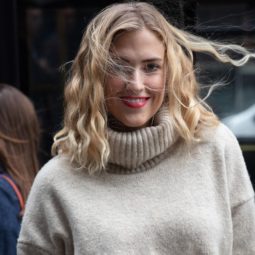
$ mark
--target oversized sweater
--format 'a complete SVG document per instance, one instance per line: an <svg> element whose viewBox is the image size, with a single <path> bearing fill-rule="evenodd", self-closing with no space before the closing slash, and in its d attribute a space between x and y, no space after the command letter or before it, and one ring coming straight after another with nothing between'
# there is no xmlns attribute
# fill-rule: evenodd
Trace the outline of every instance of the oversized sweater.
<svg viewBox="0 0 255 255"><path fill-rule="evenodd" d="M157 116L156 121L157 125L130 132L120 133L109 129L109 141L111 149L110 161L107 170L103 173L91 176L84 170L75 170L67 156L58 156L49 161L41 170L36 178L29 197L18 243L18 255L88 255L92 254L117 255L155 255L159 254L182 255L229 255L233 254L248 255L255 255L255 216L254 193L237 140L229 130L222 124L215 128L205 130L201 141L188 147L178 137L172 126L172 120L163 109Z"/></svg>

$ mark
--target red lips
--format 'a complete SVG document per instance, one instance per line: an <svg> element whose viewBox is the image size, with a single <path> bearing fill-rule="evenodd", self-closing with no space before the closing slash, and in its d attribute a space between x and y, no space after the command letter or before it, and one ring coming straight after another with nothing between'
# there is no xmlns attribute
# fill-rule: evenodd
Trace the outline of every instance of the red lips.
<svg viewBox="0 0 255 255"><path fill-rule="evenodd" d="M137 96L123 96L125 97L121 97L122 102L127 106L131 108L140 108L144 107L149 99L149 97Z"/></svg>

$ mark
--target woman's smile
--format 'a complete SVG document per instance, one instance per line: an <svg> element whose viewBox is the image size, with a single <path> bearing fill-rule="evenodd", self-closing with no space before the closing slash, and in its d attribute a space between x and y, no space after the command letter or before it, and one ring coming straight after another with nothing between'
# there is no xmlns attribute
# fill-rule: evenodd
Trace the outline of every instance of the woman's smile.
<svg viewBox="0 0 255 255"><path fill-rule="evenodd" d="M145 106L150 97L138 97L128 96L124 96L126 97L121 97L121 99L124 105L128 106L126 107L135 108L141 108Z"/></svg>
<svg viewBox="0 0 255 255"><path fill-rule="evenodd" d="M116 70L112 70L113 72L106 77L105 87L107 111L117 120L122 123L125 127L138 128L144 127L150 125L150 120L160 108L164 100L166 79L164 63L164 58L165 50L164 46L157 36L152 31L145 29L126 32L114 40L111 51L113 55L118 61L116 65Z"/></svg>

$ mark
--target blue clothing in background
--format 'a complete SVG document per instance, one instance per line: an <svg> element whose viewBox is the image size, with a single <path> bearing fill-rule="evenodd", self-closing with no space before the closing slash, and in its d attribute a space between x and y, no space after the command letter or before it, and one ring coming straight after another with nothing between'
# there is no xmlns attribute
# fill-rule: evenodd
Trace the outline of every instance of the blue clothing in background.
<svg viewBox="0 0 255 255"><path fill-rule="evenodd" d="M19 234L21 221L21 217L19 216L20 212L20 204L15 192L8 182L4 179L0 177L0 255L16 255L16 249L17 239ZM3 170L0 164L0 174L4 174Z"/></svg>

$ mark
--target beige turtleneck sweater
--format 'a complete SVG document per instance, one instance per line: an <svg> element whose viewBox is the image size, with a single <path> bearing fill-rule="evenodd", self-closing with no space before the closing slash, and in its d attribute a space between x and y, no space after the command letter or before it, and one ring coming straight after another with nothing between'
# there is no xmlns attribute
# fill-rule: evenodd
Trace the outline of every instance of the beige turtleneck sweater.
<svg viewBox="0 0 255 255"><path fill-rule="evenodd" d="M147 255L151 254L192 255L229 255L233 254L248 255L255 254L255 217L254 194L239 146L235 138L229 130L221 124L217 128L205 131L203 142L195 144L189 149L178 139L172 127L171 119L163 109L157 116L155 127L149 127L127 133L119 133L109 129L109 139L111 150L110 162L106 173L90 177L86 172L73 169L68 158L64 156L58 156L49 161L38 174L34 183L26 206L26 210L18 243L18 255L50 255L87 255L91 254L120 255Z"/></svg>

